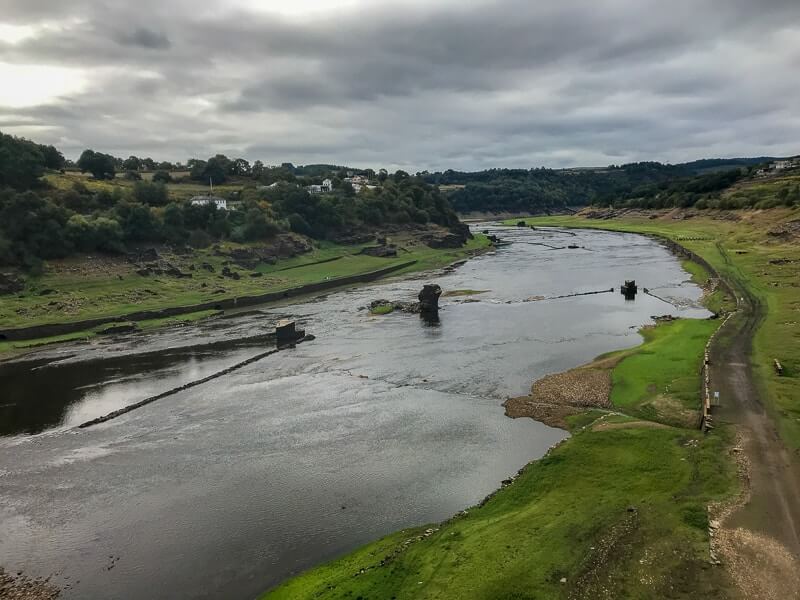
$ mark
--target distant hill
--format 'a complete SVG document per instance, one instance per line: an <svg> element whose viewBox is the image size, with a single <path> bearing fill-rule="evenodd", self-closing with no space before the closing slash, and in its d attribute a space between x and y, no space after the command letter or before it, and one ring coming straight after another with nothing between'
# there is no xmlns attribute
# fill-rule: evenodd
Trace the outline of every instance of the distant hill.
<svg viewBox="0 0 800 600"><path fill-rule="evenodd" d="M702 159L689 162L678 165L697 174L705 173L724 170L743 167L748 167L759 164L768 163L778 159L775 157L763 157L722 158Z"/></svg>
<svg viewBox="0 0 800 600"><path fill-rule="evenodd" d="M674 165L657 162L642 162L601 167L581 167L561 169L492 169L474 172L450 171L422 174L426 182L442 186L455 209L461 213L486 212L540 213L588 205L606 205L640 202L654 207L678 205L689 206L700 200L711 204L726 190L741 180L748 180L756 165L771 163L777 158L757 157L719 158L703 159Z"/></svg>

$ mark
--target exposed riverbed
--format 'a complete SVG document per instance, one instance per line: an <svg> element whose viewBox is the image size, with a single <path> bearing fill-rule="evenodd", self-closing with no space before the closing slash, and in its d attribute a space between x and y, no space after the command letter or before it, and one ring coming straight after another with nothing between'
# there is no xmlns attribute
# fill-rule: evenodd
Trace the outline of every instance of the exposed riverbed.
<svg viewBox="0 0 800 600"><path fill-rule="evenodd" d="M501 404L506 397L525 394L534 379L584 363L601 353L639 343L636 329L655 315L707 316L697 302L701 294L666 249L648 238L625 233L491 228L514 244L473 259L451 272L372 284L303 303L269 308L199 325L57 348L36 354L36 361L0 366L0 565L34 575L54 575L66 598L250 598L286 577L396 529L443 519L481 499L527 462L538 457L566 434L533 421L506 419ZM316 339L87 430L74 429L81 422L218 371L265 350L263 346L234 343L236 339L269 331L278 317L293 315ZM436 282L445 290L489 290L479 295L442 298L439 324L432 325L411 314L370 315L362 308L374 299L413 300L423 282ZM548 300L552 297L619 287L624 279L633 279L673 305L643 294L628 303L618 292Z"/></svg>

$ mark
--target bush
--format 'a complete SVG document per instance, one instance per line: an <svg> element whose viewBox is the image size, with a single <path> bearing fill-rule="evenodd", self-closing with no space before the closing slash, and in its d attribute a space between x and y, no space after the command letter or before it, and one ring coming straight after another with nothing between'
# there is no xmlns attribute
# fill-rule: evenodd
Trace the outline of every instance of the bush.
<svg viewBox="0 0 800 600"><path fill-rule="evenodd" d="M172 176L166 171L160 170L155 172L151 180L155 183L168 183L172 182Z"/></svg>
<svg viewBox="0 0 800 600"><path fill-rule="evenodd" d="M205 248L211 245L214 240L209 234L202 230L194 230L189 234L188 245L195 249Z"/></svg>
<svg viewBox="0 0 800 600"><path fill-rule="evenodd" d="M143 178L141 176L138 172L129 170L125 172L124 177L125 180L139 181Z"/></svg>
<svg viewBox="0 0 800 600"><path fill-rule="evenodd" d="M309 224L303 217L296 213L288 215L287 219L291 231L304 235L311 235L312 230Z"/></svg>
<svg viewBox="0 0 800 600"><path fill-rule="evenodd" d="M167 204L168 200L168 193L166 187L163 183L154 183L141 181L134 184L133 195L138 202L151 206L163 206Z"/></svg>
<svg viewBox="0 0 800 600"><path fill-rule="evenodd" d="M683 520L686 524L704 531L708 530L708 518L706 506L693 504L684 507L681 512Z"/></svg>

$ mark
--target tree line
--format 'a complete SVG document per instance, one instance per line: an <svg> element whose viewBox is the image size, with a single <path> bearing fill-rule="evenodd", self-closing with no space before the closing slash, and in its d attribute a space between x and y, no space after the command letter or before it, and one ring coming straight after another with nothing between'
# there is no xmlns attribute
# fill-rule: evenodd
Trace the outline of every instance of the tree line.
<svg viewBox="0 0 800 600"><path fill-rule="evenodd" d="M652 208L693 207L700 208L742 208L756 206L766 208L779 205L793 206L800 203L800 186L788 187L768 197L746 191L726 193L739 181L753 174L763 163L760 158L738 158L734 159L707 159L676 165L667 165L656 162L641 162L596 169L493 169L476 172L447 171L423 174L425 181L434 184L459 186L449 193L449 199L458 212L486 211L493 212L535 213L589 205Z"/></svg>
<svg viewBox="0 0 800 600"><path fill-rule="evenodd" d="M311 194L297 182L308 175L296 175L296 168L288 164L278 167L283 177L271 188L248 180L231 198L233 202L230 210L219 210L213 203L197 204L175 199L164 181L135 181L133 185L108 187L95 192L81 182L75 182L69 190L51 188L40 178L46 169L63 168L65 163L62 154L48 158L51 147L42 147L30 141L3 135L0 139L0 264L16 265L31 269L40 268L42 260L65 257L75 253L97 252L118 253L142 243L162 243L203 247L220 240L243 242L269 239L279 233L291 231L317 239L340 240L389 225L420 225L433 223L446 227L459 226L458 217L445 196L421 178L399 171L391 175L384 171L373 174L382 185L356 193L343 179L347 172L327 172L338 181L332 194ZM218 155L206 161L195 161L191 167L205 177L221 170L227 178L231 172L244 173L249 166ZM87 150L82 154L84 166L99 179L107 178L115 167L108 155Z"/></svg>

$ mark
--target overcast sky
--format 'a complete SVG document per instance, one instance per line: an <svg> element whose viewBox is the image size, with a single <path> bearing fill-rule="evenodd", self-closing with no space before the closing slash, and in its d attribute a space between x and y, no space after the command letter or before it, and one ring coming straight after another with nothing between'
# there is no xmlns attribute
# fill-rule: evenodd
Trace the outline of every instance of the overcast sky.
<svg viewBox="0 0 800 600"><path fill-rule="evenodd" d="M800 154L800 0L500 0L489 2L438 0L202 0L106 0L0 0L0 130L58 146L73 159L86 147L125 157L131 154L183 161L220 152L272 164L327 162L367 167L422 169L600 165L638 160L684 161L702 157Z"/></svg>

